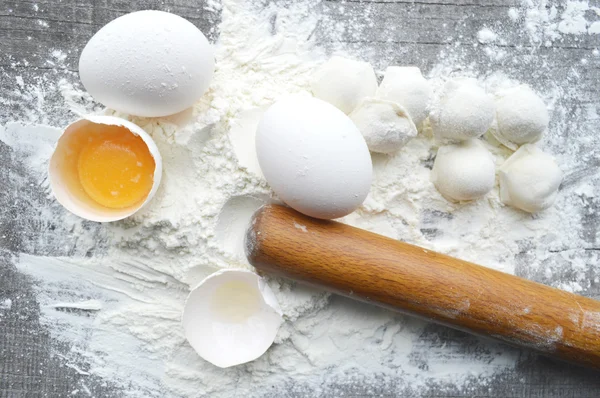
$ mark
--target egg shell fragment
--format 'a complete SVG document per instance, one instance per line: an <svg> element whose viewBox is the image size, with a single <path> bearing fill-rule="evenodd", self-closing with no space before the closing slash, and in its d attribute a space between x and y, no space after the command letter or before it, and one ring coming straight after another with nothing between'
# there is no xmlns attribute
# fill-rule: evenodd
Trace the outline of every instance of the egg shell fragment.
<svg viewBox="0 0 600 398"><path fill-rule="evenodd" d="M87 220L99 222L107 222L116 221L130 216L139 210L151 200L159 187L162 175L162 158L156 145L150 136L140 127L126 120L110 116L88 116L69 125L64 131L58 141L55 149L50 160L49 169L49 179L51 188L55 197L60 204L72 213ZM90 125L105 126L121 126L142 139L146 145L155 162L155 168L152 188L144 201L130 207L119 209L107 208L94 201L84 192L76 175L77 171L76 165L67 161L66 151L70 151L69 144L76 135L85 134Z"/></svg>
<svg viewBox="0 0 600 398"><path fill-rule="evenodd" d="M80 78L85 88L97 101L110 108L133 115L148 117L166 116L180 112L193 105L204 93L208 87L213 76L215 63L213 49L204 35L195 25L180 16L162 11L146 10L127 14L113 20L99 30L88 42L81 54L79 64Z"/></svg>
<svg viewBox="0 0 600 398"><path fill-rule="evenodd" d="M229 367L252 361L264 354L272 344L279 328L283 321L281 310L272 291L262 278L250 271L239 269L228 269L219 271L209 276L192 289L186 301L182 318L182 323L186 339L198 354L204 359L221 368Z"/></svg>
<svg viewBox="0 0 600 398"><path fill-rule="evenodd" d="M366 143L360 132L349 117L329 103L312 97L300 95L291 95L277 102L266 111L258 127L256 137L256 147L259 164L268 183L281 200L298 211L310 216L323 219L339 218L352 212L362 204L369 192L372 178L372 166L370 153Z"/></svg>
<svg viewBox="0 0 600 398"><path fill-rule="evenodd" d="M255 144L257 127L264 113L268 107L263 107L259 108L254 108L241 112L236 118L231 121L231 127L229 131L229 137L235 154L240 167L245 169L256 176L264 178L257 158Z"/></svg>

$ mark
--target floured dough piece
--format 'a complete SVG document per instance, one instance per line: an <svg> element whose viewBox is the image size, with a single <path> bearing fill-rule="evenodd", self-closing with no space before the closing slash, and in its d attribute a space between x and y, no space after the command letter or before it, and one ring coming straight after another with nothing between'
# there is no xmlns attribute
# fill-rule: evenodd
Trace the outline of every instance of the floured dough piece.
<svg viewBox="0 0 600 398"><path fill-rule="evenodd" d="M521 85L514 88L498 93L496 104L496 115L497 127L491 131L497 139L503 144L511 149L515 149L520 145L534 142L539 140L548 127L549 117L546 106L541 98L531 90L529 86L525 85Z"/></svg>
<svg viewBox="0 0 600 398"><path fill-rule="evenodd" d="M420 127L422 123L428 115L428 109L432 94L432 90L428 81L422 75L419 67L409 67L391 66L386 69L384 78L377 91L376 97L382 99L389 100L397 103L404 107L408 112L416 126Z"/></svg>
<svg viewBox="0 0 600 398"><path fill-rule="evenodd" d="M352 60L337 56L334 56L318 68L311 81L311 88L314 96L330 103L344 112L348 114L358 106L362 99L366 97L374 96L377 89L377 80L372 66L366 62Z"/></svg>
<svg viewBox="0 0 600 398"><path fill-rule="evenodd" d="M459 143L443 146L439 148L431 174L431 180L439 192L446 198L452 201L465 201L477 199L491 191L495 183L495 167L494 160L490 152L476 138Z"/></svg>
<svg viewBox="0 0 600 398"><path fill-rule="evenodd" d="M407 111L401 106L395 102L382 100L374 98L367 98L349 115L364 137L369 149L373 152L376 152L389 154L397 151L406 144L409 140L417 135L417 130Z"/></svg>
<svg viewBox="0 0 600 398"><path fill-rule="evenodd" d="M554 203L562 180L562 173L553 157L543 152L535 146L530 144L525 144L518 149L499 169L500 198L503 203L530 213L538 212L548 208Z"/></svg>
<svg viewBox="0 0 600 398"><path fill-rule="evenodd" d="M431 126L434 134L438 139L461 140L480 137L490 128L494 120L495 108L493 99L482 88L478 86L475 79L455 79L447 82L444 86L439 101L433 108L430 116Z"/></svg>

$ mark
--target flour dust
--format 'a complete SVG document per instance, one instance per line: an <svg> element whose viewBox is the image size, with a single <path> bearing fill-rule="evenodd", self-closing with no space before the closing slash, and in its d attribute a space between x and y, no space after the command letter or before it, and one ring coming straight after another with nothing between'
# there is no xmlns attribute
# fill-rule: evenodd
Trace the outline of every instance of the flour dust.
<svg viewBox="0 0 600 398"><path fill-rule="evenodd" d="M171 118L145 119L101 109L76 83L72 73L55 73L32 82L16 81L15 91L0 99L12 106L20 101L31 104L0 130L0 139L23 166L26 175L13 180L14 187L34 183L40 194L39 205L22 211L21 217L30 218L43 225L19 256L17 268L37 280L36 290L43 321L55 337L72 347L63 360L80 372L120 383L125 393L132 397L189 396L246 396L339 395L360 383L364 395L382 389L415 397L430 388L452 391L467 391L474 386L484 386L516 366L520 352L421 321L280 279L269 279L286 319L272 348L256 362L222 370L200 359L185 341L180 323L181 312L188 289L216 270L227 268L251 268L241 253L242 222L261 204L276 200L256 166L249 144L257 113L282 95L309 90L310 73L332 53L344 54L371 62L382 70L392 61L375 57L374 43L362 42L362 49L352 44L376 26L376 5L366 5L358 18L353 3L330 4L315 0L263 2L225 0L207 2L208 9L222 13L216 46L217 68L210 90L193 109ZM428 178L438 146L427 128L394 156L373 155L374 180L370 196L356 212L344 218L344 222L509 273L516 273L571 291L587 293L598 281L596 239L589 217L598 196L595 153L586 153L582 147L598 147L590 126L572 132L572 104L581 99L570 73L559 79L526 80L507 69L486 70L504 60L488 53L509 39L505 30L483 25L471 33L477 55L491 63L476 65L461 45L441 47L426 75L438 89L449 77L475 76L490 93L523 82L531 85L545 98L553 116L543 147L555 156L567 175L555 207L539 215L529 215L501 205L497 188L480 200L465 204L448 203L435 189ZM109 224L89 224L65 212L52 199L46 179L46 164L60 129L79 115L99 112L128 118L146 130L155 139L164 161L163 182L151 204L128 220ZM532 43L553 43L561 35L590 34L595 31L594 22L579 20L583 2L569 5L561 12L548 11L542 2L509 9L500 24L512 24L526 30ZM489 137L484 140L499 166L511 152ZM597 103L576 110L590 120L597 120ZM61 239L44 231L44 224L63 232ZM48 56L60 65L59 51ZM0 297L0 310L12 305ZM520 68L534 61L524 56Z"/></svg>

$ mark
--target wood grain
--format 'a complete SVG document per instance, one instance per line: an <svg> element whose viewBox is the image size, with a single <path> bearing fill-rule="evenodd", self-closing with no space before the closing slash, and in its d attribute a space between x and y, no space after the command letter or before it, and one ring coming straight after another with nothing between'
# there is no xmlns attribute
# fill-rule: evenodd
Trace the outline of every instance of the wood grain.
<svg viewBox="0 0 600 398"><path fill-rule="evenodd" d="M579 364L600 369L600 302L408 244L337 222L313 219L289 208L277 205L268 205L258 211L247 234L248 260L261 272L291 278L347 296L396 309L465 331L498 339L517 346L530 348L547 355Z"/></svg>

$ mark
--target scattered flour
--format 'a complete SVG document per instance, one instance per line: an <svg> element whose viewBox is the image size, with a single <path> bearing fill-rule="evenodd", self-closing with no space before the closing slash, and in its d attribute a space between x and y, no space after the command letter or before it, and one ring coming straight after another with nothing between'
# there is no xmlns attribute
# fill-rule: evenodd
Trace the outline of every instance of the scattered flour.
<svg viewBox="0 0 600 398"><path fill-rule="evenodd" d="M62 302L50 304L49 307L53 308L68 309L73 309L89 311L100 311L102 308L102 302L95 300L85 300L87 301L75 302Z"/></svg>
<svg viewBox="0 0 600 398"><path fill-rule="evenodd" d="M586 33L588 22L585 17L585 13L589 8L588 2L570 1L566 3L566 8L561 15L557 28L560 33L567 34L577 34Z"/></svg>
<svg viewBox="0 0 600 398"><path fill-rule="evenodd" d="M588 32L588 33L593 34L600 34L600 23L599 21L595 21L589 25Z"/></svg>
<svg viewBox="0 0 600 398"><path fill-rule="evenodd" d="M508 9L508 16L511 22L519 27L517 31L507 23L499 32L483 26L477 33L477 40L483 44L490 44L494 43L507 44L505 39L515 33L520 34L521 27L527 34L530 42L536 46L552 47L554 43L566 39L577 41L577 36L584 34L600 34L600 18L596 7L591 7L587 0L581 1L568 0L563 2L550 0L521 0L522 7L512 7ZM490 57L497 54L489 49Z"/></svg>
<svg viewBox="0 0 600 398"><path fill-rule="evenodd" d="M19 257L17 269L36 278L42 320L54 336L72 347L64 359L82 375L99 376L121 384L125 395L134 397L191 396L230 396L234 384L236 396L259 396L269 389L276 397L293 392L303 396L340 395L339 385L389 386L397 396L434 387L453 389L485 384L496 375L516 367L518 352L472 338L473 344L484 349L467 350L451 336L446 338L425 322L278 279L269 279L286 318L274 346L259 360L235 368L219 369L200 359L185 341L179 319L188 288L218 269L230 267L250 268L240 252L239 237L243 219L261 204L275 200L263 178L237 161L241 148L228 133L248 113L265 106L282 95L307 90L312 72L327 57L312 34L320 24L327 24L326 33L334 38L347 31L357 35L369 26L321 18L312 0L262 6L236 0L208 1L209 9L223 11L217 50L217 68L211 88L194 110L162 120L127 117L153 135L164 160L163 183L149 207L123 222L99 225L86 223L67 213L51 200L28 211L27 217L65 227L65 235L78 237L60 258L32 249ZM575 177L586 160L573 148L562 144L560 132L570 113L554 104L563 92L548 89L544 96L556 115L547 147L554 150L567 175L555 207L535 217L501 205L496 188L483 199L463 205L446 201L428 179L438 145L428 127L393 156L374 154L374 180L371 192L361 209L343 219L347 223L503 271L524 274L571 291L582 291L595 282L587 276L600 251L582 245L580 235L589 216L585 211L598 195L596 175L581 181ZM7 105L30 99L30 110L19 110L17 116L37 123L52 123L51 93L59 92L72 114L62 114L59 125L66 125L76 115L100 111L88 95L65 80L22 81ZM50 127L12 123L0 129L0 140L12 148L38 186L47 191L45 164L60 129ZM524 8L508 12L513 22L523 20L533 41L538 43L580 30L582 7L568 4L565 11L527 3ZM433 85L439 89L456 70L456 61L448 56L429 73ZM516 85L508 76L494 73L479 78L488 93ZM491 152L498 167L511 153L487 135L485 145ZM464 76L477 75L466 66L459 73ZM51 56L60 65L62 56L58 53Z"/></svg>
<svg viewBox="0 0 600 398"><path fill-rule="evenodd" d="M563 37L563 35L576 35L586 33L595 34L595 28L590 31L587 28L595 22L586 19L586 13L590 8L587 1L569 1L562 3L557 2L555 5L546 0L524 0L525 10L525 15L524 22L532 42L539 43L549 46L555 41ZM512 19L514 14L509 12Z"/></svg>
<svg viewBox="0 0 600 398"><path fill-rule="evenodd" d="M67 55L67 54L59 50L53 50L51 53L52 58L53 58L59 62L63 62L66 59Z"/></svg>
<svg viewBox="0 0 600 398"><path fill-rule="evenodd" d="M0 302L0 310L10 310L12 307L12 300L10 299L6 299Z"/></svg>
<svg viewBox="0 0 600 398"><path fill-rule="evenodd" d="M491 43L496 41L498 37L498 35L488 28L483 28L478 32L477 37L479 42L483 44L486 44Z"/></svg>
<svg viewBox="0 0 600 398"><path fill-rule="evenodd" d="M520 17L519 9L511 7L508 12L509 17L513 22L517 22Z"/></svg>

